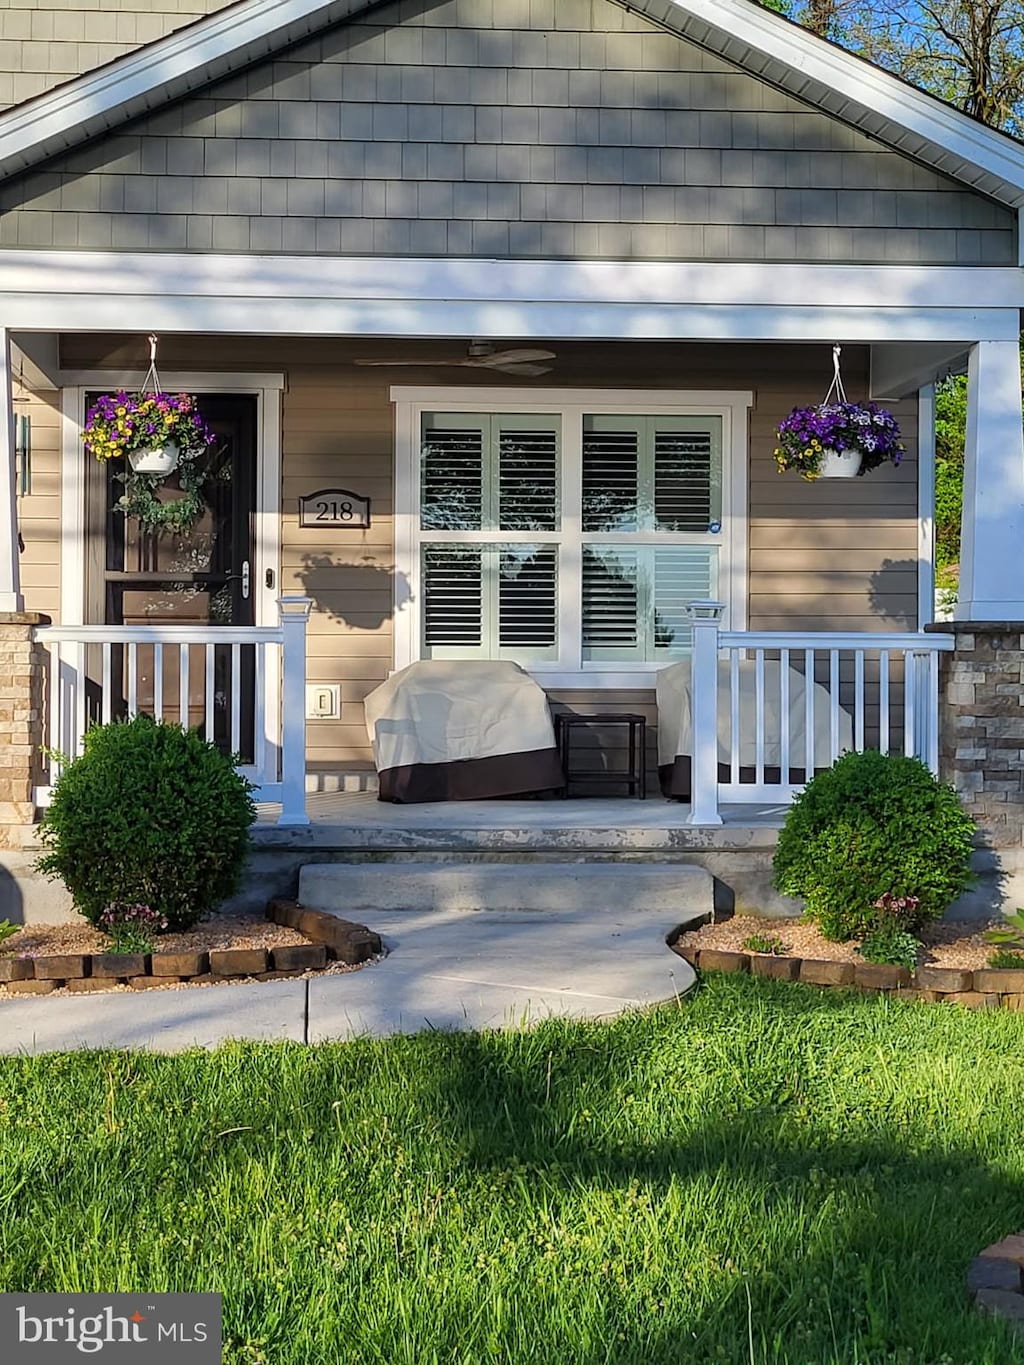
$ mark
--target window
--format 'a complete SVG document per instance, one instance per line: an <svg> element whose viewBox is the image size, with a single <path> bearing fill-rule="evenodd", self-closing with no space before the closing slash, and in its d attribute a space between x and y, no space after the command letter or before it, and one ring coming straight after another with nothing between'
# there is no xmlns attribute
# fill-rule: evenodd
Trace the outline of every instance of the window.
<svg viewBox="0 0 1024 1365"><path fill-rule="evenodd" d="M625 674L648 671L686 655L692 642L685 606L695 598L725 598L737 628L744 624L745 488L746 394L692 396L668 406L672 395L620 395L614 408L602 392L398 390L400 432L396 497L398 571L409 580L408 610L396 616L396 667L418 658L509 658L550 679L567 674L609 683Z"/></svg>

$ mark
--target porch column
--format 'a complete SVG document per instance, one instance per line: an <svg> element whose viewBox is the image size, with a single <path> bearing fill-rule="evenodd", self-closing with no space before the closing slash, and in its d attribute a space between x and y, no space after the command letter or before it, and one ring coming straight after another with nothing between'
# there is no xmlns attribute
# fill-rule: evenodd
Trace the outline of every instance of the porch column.
<svg viewBox="0 0 1024 1365"><path fill-rule="evenodd" d="M1024 428L1022 424L1021 371L1018 341L980 341L971 350L969 359L959 598L955 615L958 620L974 622L1024 621Z"/></svg>
<svg viewBox="0 0 1024 1365"><path fill-rule="evenodd" d="M12 383L10 334L7 328L0 328L0 613L17 613L23 610L23 600L21 596L15 474L15 436Z"/></svg>

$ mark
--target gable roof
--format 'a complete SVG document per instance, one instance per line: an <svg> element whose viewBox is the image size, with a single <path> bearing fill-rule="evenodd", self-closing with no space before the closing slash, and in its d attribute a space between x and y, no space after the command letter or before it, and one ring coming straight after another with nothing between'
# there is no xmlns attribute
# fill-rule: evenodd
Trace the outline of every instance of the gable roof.
<svg viewBox="0 0 1024 1365"><path fill-rule="evenodd" d="M1005 204L1024 207L1024 145L934 97L749 0L630 0L630 7L659 26L689 40L918 161ZM13 175L271 55L324 29L370 9L379 0L244 0L0 115L0 178Z"/></svg>

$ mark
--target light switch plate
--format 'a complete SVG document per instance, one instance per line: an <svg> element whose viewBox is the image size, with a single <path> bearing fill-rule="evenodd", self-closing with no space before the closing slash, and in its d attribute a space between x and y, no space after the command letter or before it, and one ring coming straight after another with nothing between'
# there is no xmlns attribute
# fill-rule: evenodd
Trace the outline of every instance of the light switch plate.
<svg viewBox="0 0 1024 1365"><path fill-rule="evenodd" d="M306 686L306 719L339 719L341 707L341 684L329 684L313 683Z"/></svg>

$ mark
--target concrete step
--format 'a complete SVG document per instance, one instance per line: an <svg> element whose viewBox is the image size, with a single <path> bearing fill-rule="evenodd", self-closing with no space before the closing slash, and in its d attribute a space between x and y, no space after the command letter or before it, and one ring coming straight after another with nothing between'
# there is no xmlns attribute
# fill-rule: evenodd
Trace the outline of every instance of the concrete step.
<svg viewBox="0 0 1024 1365"><path fill-rule="evenodd" d="M393 863L339 863L305 864L299 871L298 899L304 906L357 918L360 912L407 910L514 911L578 912L594 909L621 911L665 910L670 918L711 913L713 906L713 877L703 868L693 865L654 863L577 863L557 862L506 864L474 862L422 862Z"/></svg>

